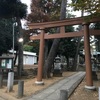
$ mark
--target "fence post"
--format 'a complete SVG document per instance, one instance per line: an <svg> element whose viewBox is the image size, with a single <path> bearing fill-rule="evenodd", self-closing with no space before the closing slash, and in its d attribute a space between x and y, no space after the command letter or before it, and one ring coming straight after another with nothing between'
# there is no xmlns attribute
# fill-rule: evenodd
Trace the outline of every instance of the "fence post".
<svg viewBox="0 0 100 100"><path fill-rule="evenodd" d="M18 80L18 97L21 98L23 96L24 92L24 81L20 80L19 82Z"/></svg>
<svg viewBox="0 0 100 100"><path fill-rule="evenodd" d="M14 72L9 72L8 75L7 87L7 91L10 92L13 90L14 78Z"/></svg>
<svg viewBox="0 0 100 100"><path fill-rule="evenodd" d="M4 74L0 73L0 88L2 88L3 82L3 75Z"/></svg>
<svg viewBox="0 0 100 100"><path fill-rule="evenodd" d="M100 86L98 89L99 100L100 100Z"/></svg>
<svg viewBox="0 0 100 100"><path fill-rule="evenodd" d="M60 90L60 99L58 100L68 100L68 91L64 90Z"/></svg>

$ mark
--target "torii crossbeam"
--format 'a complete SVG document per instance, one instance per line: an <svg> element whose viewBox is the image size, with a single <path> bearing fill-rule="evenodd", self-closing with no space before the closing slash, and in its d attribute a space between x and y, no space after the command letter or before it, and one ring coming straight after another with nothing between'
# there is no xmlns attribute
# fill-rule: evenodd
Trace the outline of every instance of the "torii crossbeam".
<svg viewBox="0 0 100 100"><path fill-rule="evenodd" d="M90 43L89 39L90 35L100 35L100 30L89 30L89 24L91 23L100 22L100 18L93 18L87 21L83 18L71 18L69 19L58 21L50 22L38 23L34 23L28 24L30 30L31 29L41 29L41 34L40 34L36 36L31 36L30 39L33 40L40 40L40 45L39 56L38 71L37 79L36 83L39 84L43 84L42 77L43 66L44 52L44 40L47 39L61 38L70 37L77 37L84 36L84 42L85 52L85 56L86 72L86 84L85 88L92 89L96 88L93 86L92 73L91 60L90 47ZM65 28L63 27L68 26L70 25L83 25L83 29L79 32L67 32L66 34L65 29ZM54 27L59 27L60 29L60 33L52 34L46 34L44 31L45 28L51 28Z"/></svg>

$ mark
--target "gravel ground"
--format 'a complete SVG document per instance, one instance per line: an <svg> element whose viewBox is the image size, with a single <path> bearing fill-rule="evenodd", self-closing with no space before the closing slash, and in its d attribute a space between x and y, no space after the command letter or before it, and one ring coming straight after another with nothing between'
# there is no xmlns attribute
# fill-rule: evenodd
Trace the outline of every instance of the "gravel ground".
<svg viewBox="0 0 100 100"><path fill-rule="evenodd" d="M76 73L77 72L64 72L63 75L63 77L53 77L49 79L43 79L43 80L45 84L43 85L37 85L35 84L36 78L24 79L23 78L24 82L24 97L22 98L29 96L42 90L43 89L47 88L48 87L56 82L57 82L65 77L71 76L72 75ZM17 84L13 86L13 91L9 93L7 91L7 87L5 86L4 85L2 89L0 89L0 97L5 98L5 100L18 100L20 99L17 99L18 89L18 84Z"/></svg>
<svg viewBox="0 0 100 100"><path fill-rule="evenodd" d="M69 76L77 72L67 72L63 74L63 77L51 77L53 78L43 80L45 84L46 85L38 86L35 84L36 78L25 79L24 82L24 96L23 98L31 95L37 92L42 90L42 89L46 88L51 85L67 76ZM71 96L70 96L68 100L98 100L99 96L98 98L98 87L100 87L100 80L96 81L94 81L94 85L96 86L96 90L94 91L90 91L85 89L84 86L86 85L86 81L85 78L75 90ZM15 86L14 84L13 91L9 93L5 90L7 90L6 86L3 86L2 90L1 88L0 91L0 97L6 98L4 99L7 100L19 100L21 99L17 99L18 84L16 84Z"/></svg>
<svg viewBox="0 0 100 100"><path fill-rule="evenodd" d="M91 90L93 91L87 90L83 87L86 85L86 81L85 78L82 82L76 89L73 93L68 100L99 100L98 97L99 99L98 94L98 87L100 87L100 80L92 82L94 83L94 86L96 86L96 90Z"/></svg>

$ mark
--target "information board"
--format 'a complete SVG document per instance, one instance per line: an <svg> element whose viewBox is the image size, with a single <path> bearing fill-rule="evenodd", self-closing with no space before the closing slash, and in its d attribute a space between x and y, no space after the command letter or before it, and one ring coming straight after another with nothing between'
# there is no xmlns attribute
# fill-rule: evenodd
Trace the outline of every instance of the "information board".
<svg viewBox="0 0 100 100"><path fill-rule="evenodd" d="M11 57L2 57L1 55L0 60L0 68L5 69L12 69L13 65L13 58Z"/></svg>

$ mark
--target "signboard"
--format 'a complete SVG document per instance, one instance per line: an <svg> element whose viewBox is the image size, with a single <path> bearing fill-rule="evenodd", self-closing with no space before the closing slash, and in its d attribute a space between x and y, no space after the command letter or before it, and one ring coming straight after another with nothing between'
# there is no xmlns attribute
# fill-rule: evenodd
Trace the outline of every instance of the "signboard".
<svg viewBox="0 0 100 100"><path fill-rule="evenodd" d="M13 67L13 57L7 56L2 57L4 56L0 56L0 68L3 69L12 69Z"/></svg>
<svg viewBox="0 0 100 100"><path fill-rule="evenodd" d="M4 68L5 68L6 64L6 60L2 59L4 60L1 60L1 67Z"/></svg>

